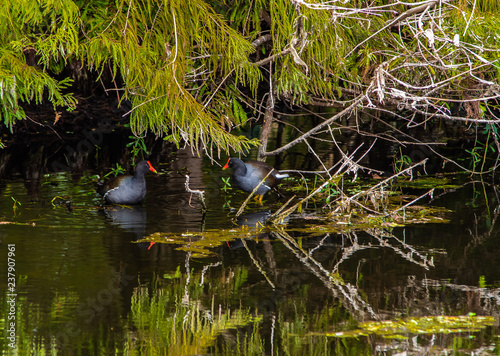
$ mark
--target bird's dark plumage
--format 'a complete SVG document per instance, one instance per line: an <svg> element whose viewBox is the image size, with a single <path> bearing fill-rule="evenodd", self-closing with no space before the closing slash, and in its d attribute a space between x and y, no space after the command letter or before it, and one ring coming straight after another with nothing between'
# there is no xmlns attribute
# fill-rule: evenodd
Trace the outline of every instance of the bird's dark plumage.
<svg viewBox="0 0 500 356"><path fill-rule="evenodd" d="M252 192L263 179L267 176L266 180L259 187L255 193L260 196L260 201L262 201L262 196L272 189L276 188L282 178L288 177L288 174L283 174L265 163L260 161L250 161L244 162L237 158L231 157L223 168L223 169L232 168L233 172L233 185L237 188L248 193Z"/></svg>
<svg viewBox="0 0 500 356"><path fill-rule="evenodd" d="M130 205L142 202L146 194L146 184L144 176L147 171L151 171L157 173L149 161L144 160L138 163L133 176L123 176L117 177L103 184L98 190L98 191L104 198L107 203L116 204L126 204Z"/></svg>

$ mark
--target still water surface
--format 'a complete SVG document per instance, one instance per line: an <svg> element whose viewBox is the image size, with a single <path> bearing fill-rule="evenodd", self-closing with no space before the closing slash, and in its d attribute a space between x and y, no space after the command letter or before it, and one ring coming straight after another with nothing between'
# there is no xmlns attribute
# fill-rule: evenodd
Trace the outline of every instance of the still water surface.
<svg viewBox="0 0 500 356"><path fill-rule="evenodd" d="M252 205L247 214L236 223L232 221L228 204L237 208L246 195L234 192L223 193L221 177L229 174L197 158L190 158L180 164L191 167L191 188L206 190L208 211L203 214L198 199L185 192L184 177L175 170L158 168L162 174L147 176L148 192L145 204L137 207L102 207L101 197L95 193L91 171L80 174L54 173L34 182L11 180L0 182L0 253L3 266L0 270L2 325L1 354L159 355L238 354L272 355L379 354L500 354L498 319L500 300L500 236L497 224L498 198L495 186L470 183L452 191L438 191L432 204L450 209L449 223L419 225L343 233L308 233L307 228L319 222L297 215L293 216L286 231L245 228L237 225L253 225L279 206L276 197L268 196L263 207ZM210 238L195 233L215 229L233 230L238 238L220 239L196 251L189 243ZM7 259L9 246L15 246L15 289L9 292ZM15 343L9 340L9 311L15 310ZM156 232L159 243L135 242ZM476 316L489 316L484 325ZM182 236L183 244L168 232ZM198 252L211 252L203 258Z"/></svg>

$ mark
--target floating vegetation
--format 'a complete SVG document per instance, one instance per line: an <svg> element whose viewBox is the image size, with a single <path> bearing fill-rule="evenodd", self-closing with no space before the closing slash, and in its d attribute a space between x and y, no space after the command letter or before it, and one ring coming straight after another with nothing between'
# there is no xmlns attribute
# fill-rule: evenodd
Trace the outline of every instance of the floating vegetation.
<svg viewBox="0 0 500 356"><path fill-rule="evenodd" d="M302 223L300 228L293 228L293 231L298 231L318 235L328 233L340 233L358 230L364 230L372 228L391 228L400 227L412 224L441 223L448 223L449 219L445 215L451 211L444 208L432 207L412 206L405 211L390 217L377 216L372 214L364 214L361 212L354 212L349 215L340 215L329 217L324 217L316 216L307 218Z"/></svg>
<svg viewBox="0 0 500 356"><path fill-rule="evenodd" d="M147 242L154 243L160 243L181 245L176 249L191 252L193 258L208 257L215 255L212 249L218 246L224 245L237 239L244 239L255 238L256 234L269 229L265 227L261 227L257 229L252 229L245 226L229 229L216 229L199 232L188 232L180 234L176 233L154 233L136 242L139 243Z"/></svg>
<svg viewBox="0 0 500 356"><path fill-rule="evenodd" d="M204 231L179 233L163 232L154 233L136 242L139 243L148 242L152 244L161 243L179 245L178 250L192 252L194 257L207 257L214 256L214 248L223 245L228 245L232 241L239 239L251 239L262 233L269 233L283 231L295 231L305 233L311 236L316 236L329 233L344 233L348 232L383 228L388 230L412 224L441 223L449 223L448 215L451 211L445 208L419 205L405 205L405 201L415 201L413 196L399 196L398 203L388 203L386 207L389 213L385 214L377 214L355 207L347 213L338 213L304 210L300 213L285 218L281 221L272 221L274 214L258 212L251 212L241 216L239 220L258 220L249 225L243 225L229 229L213 229ZM287 221L288 225L280 224Z"/></svg>
<svg viewBox="0 0 500 356"><path fill-rule="evenodd" d="M452 183L451 179L447 177L436 177L426 176L415 179L410 179L407 177L398 180L394 185L400 187L404 188L427 189L456 189L462 186L461 184Z"/></svg>
<svg viewBox="0 0 500 356"><path fill-rule="evenodd" d="M378 335L387 338L394 338L396 339L407 338L415 334L437 334L466 333L477 332L489 326L494 325L496 319L492 316L477 316L472 314L467 316L440 316L410 317L397 320L375 321L363 322L359 324L359 329L332 333L328 333L327 336L332 336L341 338L345 338L374 335Z"/></svg>

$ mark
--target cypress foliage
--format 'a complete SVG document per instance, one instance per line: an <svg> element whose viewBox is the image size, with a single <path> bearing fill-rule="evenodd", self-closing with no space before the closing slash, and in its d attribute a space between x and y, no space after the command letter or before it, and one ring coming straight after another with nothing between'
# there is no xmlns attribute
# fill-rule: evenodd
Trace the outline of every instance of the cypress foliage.
<svg viewBox="0 0 500 356"><path fill-rule="evenodd" d="M224 126L234 121L234 113L230 106L220 106L221 98L231 99L231 92L214 92L223 77L231 77L231 82L240 83L255 92L260 79L260 70L249 61L249 54L255 50L250 43L229 26L204 1L158 1L154 0L106 1L50 1L40 5L37 0L24 0L20 3L8 1L8 10L1 15L3 40L0 44L0 98L3 107L1 119L10 129L16 120L25 118L19 102L41 102L45 93L54 106L74 107L76 102L72 94L64 94L71 79L56 80L47 73L60 71L68 62L78 60L88 68L100 72L109 67L114 77L120 76L125 84L121 98L130 100L134 106L130 118L133 132L140 135L149 130L159 135L167 136L176 141L185 141L194 147L207 146L213 141L218 149L242 151L258 142L235 136L225 131ZM34 48L38 61L35 66L26 66L24 51Z"/></svg>
<svg viewBox="0 0 500 356"><path fill-rule="evenodd" d="M130 117L131 127L138 136L149 131L177 142L184 141L195 147L209 147L212 142L217 149L241 151L259 142L230 134L231 127L246 121L248 113L242 107L258 107L262 101L262 91L272 91L277 98L298 105L322 101L332 103L349 100L363 93L373 97L371 105L395 104L425 101L418 110L441 108L447 104L434 99L482 97L500 77L498 2L493 0L477 0L475 8L465 0L453 5L443 2L399 21L391 22L413 7L386 0L368 4L362 1L334 2L287 0L189 0L47 0L4 0L4 11L0 12L0 120L9 128L25 116L20 103L48 100L55 106L74 108L77 100L68 91L71 79L55 79L63 68L76 61L86 68L101 73L107 68L125 84L120 88L121 100L130 100L133 106ZM384 64L386 87L370 91L370 83L376 68ZM38 63L27 65L25 55L34 51ZM427 90L432 83L441 83L435 90ZM463 84L476 89L471 92ZM259 42L266 34L270 38Z"/></svg>

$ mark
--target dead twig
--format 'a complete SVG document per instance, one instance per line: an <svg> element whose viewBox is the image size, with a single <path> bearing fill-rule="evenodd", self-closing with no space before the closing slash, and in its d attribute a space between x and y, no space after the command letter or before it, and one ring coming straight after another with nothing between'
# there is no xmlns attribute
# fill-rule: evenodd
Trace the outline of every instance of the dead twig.
<svg viewBox="0 0 500 356"><path fill-rule="evenodd" d="M235 218L236 218L242 214L248 202L258 189L263 184L270 174L274 172L274 169L273 169L265 176L253 190L246 199L240 207L238 211L235 216Z"/></svg>
<svg viewBox="0 0 500 356"><path fill-rule="evenodd" d="M410 172L415 168L419 166L424 165L428 160L428 158L425 159L397 173L380 182L374 186L367 190L365 190L355 194L352 196L346 199L346 201L350 203L361 196L364 196L369 194L375 190L382 187L386 185L392 180L401 175L403 175ZM340 207L333 211L332 210L331 214L335 214L338 210Z"/></svg>
<svg viewBox="0 0 500 356"><path fill-rule="evenodd" d="M439 2L438 0L434 0L416 7L408 10L403 13L388 23L383 27L364 40L357 44L344 58L347 58L353 53L361 46L381 32L400 22L409 17L413 15L427 10L432 7L436 6Z"/></svg>
<svg viewBox="0 0 500 356"><path fill-rule="evenodd" d="M186 176L185 187L186 191L191 194L189 201L189 206L193 207L191 204L191 199L193 194L198 194L200 198L200 201L202 206L202 210L205 211L207 210L205 199L204 191L200 190L193 190L189 187L189 183L190 177L186 173L185 178Z"/></svg>
<svg viewBox="0 0 500 356"><path fill-rule="evenodd" d="M400 210L404 210L407 207L414 204L417 201L423 198L428 195L431 199L432 199L434 191L434 188L433 188L426 193L418 197L401 207L396 210L392 211L391 212L386 214L385 216L388 216L396 213L400 211Z"/></svg>
<svg viewBox="0 0 500 356"><path fill-rule="evenodd" d="M294 140L283 146L275 150L268 152L262 152L260 156L272 156L277 155L285 151L306 139L320 130L346 115L356 108L364 101L366 100L367 96L364 94L359 96L346 108L337 114L305 133Z"/></svg>

